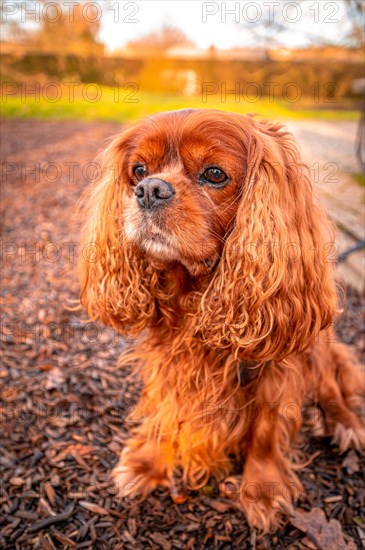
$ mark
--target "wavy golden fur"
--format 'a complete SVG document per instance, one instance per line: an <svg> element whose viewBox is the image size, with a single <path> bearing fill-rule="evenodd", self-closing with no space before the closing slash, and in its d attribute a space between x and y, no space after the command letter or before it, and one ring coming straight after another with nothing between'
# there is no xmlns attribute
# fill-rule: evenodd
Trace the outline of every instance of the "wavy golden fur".
<svg viewBox="0 0 365 550"><path fill-rule="evenodd" d="M302 490L295 473L293 443L301 424L303 407L311 403L319 407L313 427L315 433L331 435L342 451L352 445L359 449L365 445L364 427L360 416L364 391L364 374L346 346L331 341L331 326L336 310L337 298L332 256L333 228L320 207L292 136L277 124L227 112L211 110L186 110L157 114L121 132L102 155L103 178L87 195L87 219L83 233L84 252L81 264L82 302L91 316L129 336L138 336L138 343L126 352L122 360L138 364L145 384L138 410L143 420L130 439L113 474L123 496L137 489L144 496L158 484L170 485L179 470L187 487L196 488L205 484L211 474L222 480L231 473L233 460L244 457L244 471L235 495L250 524L264 531L277 527L282 512L290 512L291 502Z"/></svg>

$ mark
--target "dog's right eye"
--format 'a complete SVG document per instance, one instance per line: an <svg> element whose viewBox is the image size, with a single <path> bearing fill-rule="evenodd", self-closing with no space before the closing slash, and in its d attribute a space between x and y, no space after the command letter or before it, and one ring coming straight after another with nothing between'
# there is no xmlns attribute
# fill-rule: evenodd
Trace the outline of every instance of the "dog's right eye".
<svg viewBox="0 0 365 550"><path fill-rule="evenodd" d="M136 165L133 170L133 173L135 177L138 182L145 178L147 174L147 169L145 165Z"/></svg>
<svg viewBox="0 0 365 550"><path fill-rule="evenodd" d="M227 183L229 179L223 170L216 166L212 166L205 169L205 171L201 174L199 179L200 183L207 183L217 187L221 187Z"/></svg>

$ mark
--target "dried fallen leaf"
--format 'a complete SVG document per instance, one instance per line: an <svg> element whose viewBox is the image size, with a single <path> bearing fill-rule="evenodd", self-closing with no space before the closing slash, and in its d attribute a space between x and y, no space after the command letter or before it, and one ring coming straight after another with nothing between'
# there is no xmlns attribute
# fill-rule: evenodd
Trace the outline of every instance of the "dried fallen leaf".
<svg viewBox="0 0 365 550"><path fill-rule="evenodd" d="M328 550L356 550L356 545L352 539L346 544L342 530L341 525L337 520L333 519L328 522L323 510L314 507L310 512L305 512L301 510L297 509L291 519L291 524L305 533L311 542L315 544L316 548Z"/></svg>
<svg viewBox="0 0 365 550"><path fill-rule="evenodd" d="M65 380L65 374L57 367L55 367L48 371L48 372L45 386L47 390L60 388L63 384Z"/></svg>
<svg viewBox="0 0 365 550"><path fill-rule="evenodd" d="M16 389L11 387L2 392L1 395L2 399L6 402L11 402L16 400L17 399L18 393Z"/></svg>

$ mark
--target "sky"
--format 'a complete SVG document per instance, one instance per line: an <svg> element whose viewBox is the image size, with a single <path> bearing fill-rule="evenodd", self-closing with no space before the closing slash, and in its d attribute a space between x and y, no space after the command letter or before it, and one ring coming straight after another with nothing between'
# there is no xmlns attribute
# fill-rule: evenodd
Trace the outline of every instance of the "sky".
<svg viewBox="0 0 365 550"><path fill-rule="evenodd" d="M130 40L135 40L140 36L155 31L164 25L171 25L181 28L189 38L196 43L199 48L207 48L213 44L218 48L223 49L239 46L266 46L268 33L263 24L272 20L276 26L284 26L284 30L279 34L274 33L274 36L280 37L280 44L290 47L301 47L324 40L340 44L350 28L343 0L327 1L303 0L299 2L267 0L251 1L228 1L176 0L137 0L135 1L112 1L109 7L104 9L103 25L99 36L111 51L124 46Z"/></svg>

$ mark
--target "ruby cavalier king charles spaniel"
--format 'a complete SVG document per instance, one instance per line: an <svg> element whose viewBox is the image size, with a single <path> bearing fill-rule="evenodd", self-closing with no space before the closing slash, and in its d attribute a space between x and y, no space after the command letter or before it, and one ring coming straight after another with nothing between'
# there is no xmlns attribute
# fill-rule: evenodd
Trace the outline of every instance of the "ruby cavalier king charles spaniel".
<svg viewBox="0 0 365 550"><path fill-rule="evenodd" d="M341 452L351 447L361 450L365 444L363 417L364 372L348 348L335 341L332 324L337 309L333 228L318 202L292 136L279 125L247 116L213 110L190 109L156 114L122 131L102 154L103 176L87 193L83 244L93 243L94 256L81 259L81 301L92 319L101 321L125 335L138 338L124 354L123 361L137 365L145 386L138 407L141 420L124 449L112 475L122 496L137 492L143 497L159 485L168 485L176 502L182 499L178 486L194 490L206 485L211 475L219 480L222 491L235 463L242 464L243 471L234 489L227 492L245 513L250 525L265 533L278 527L303 489L295 472L300 467L298 433L305 420L315 435L330 436Z"/></svg>

